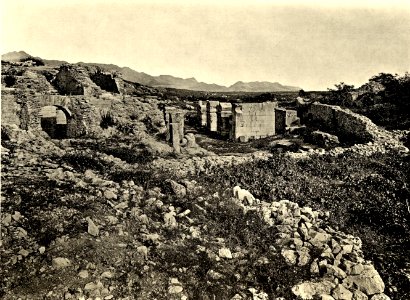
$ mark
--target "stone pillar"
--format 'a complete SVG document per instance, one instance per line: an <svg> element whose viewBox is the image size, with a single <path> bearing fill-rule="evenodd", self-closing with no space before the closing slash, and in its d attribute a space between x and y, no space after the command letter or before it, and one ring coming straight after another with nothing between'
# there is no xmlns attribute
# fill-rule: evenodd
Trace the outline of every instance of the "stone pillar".
<svg viewBox="0 0 410 300"><path fill-rule="evenodd" d="M180 143L181 138L180 135L180 124L178 123L171 123L171 127L172 133L171 131L172 139L172 145L176 153L180 153L181 152Z"/></svg>
<svg viewBox="0 0 410 300"><path fill-rule="evenodd" d="M275 129L276 133L281 134L285 133L286 129L286 109L280 108L276 108L275 111Z"/></svg>
<svg viewBox="0 0 410 300"><path fill-rule="evenodd" d="M174 109L168 111L168 117L165 118L168 120L167 133L167 139L169 135L169 137L168 141L171 143L176 153L180 153L181 151L181 141L184 136L184 114L182 111L178 111Z"/></svg>
<svg viewBox="0 0 410 300"><path fill-rule="evenodd" d="M211 100L207 101L207 127L210 132L217 132L217 110L216 108L219 103L218 101L214 101Z"/></svg>
<svg viewBox="0 0 410 300"><path fill-rule="evenodd" d="M217 130L218 134L222 137L227 138L229 137L232 125L232 104L230 103L220 103L217 107Z"/></svg>
<svg viewBox="0 0 410 300"><path fill-rule="evenodd" d="M206 127L207 125L207 106L201 99L197 104L197 114L199 121L199 125L203 127Z"/></svg>
<svg viewBox="0 0 410 300"><path fill-rule="evenodd" d="M171 141L171 130L170 126L171 122L170 117L171 119L171 112L176 110L176 108L174 107L165 107L164 110L164 118L167 129L166 134L166 141Z"/></svg>

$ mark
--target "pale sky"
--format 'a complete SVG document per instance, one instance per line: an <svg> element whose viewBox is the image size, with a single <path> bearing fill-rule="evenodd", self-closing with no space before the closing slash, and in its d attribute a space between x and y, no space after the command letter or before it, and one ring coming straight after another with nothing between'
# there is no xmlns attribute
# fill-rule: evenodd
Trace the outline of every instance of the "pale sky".
<svg viewBox="0 0 410 300"><path fill-rule="evenodd" d="M391 0L385 1L271 1L267 0L239 1L184 1L78 0L65 1L1 0L1 53L24 50L31 55L49 59L60 59L73 63L81 61L87 62L111 63L154 75L167 74L184 78L193 77L200 81L225 85L230 85L238 81L276 81L283 84L299 86L307 90L324 90L342 81L359 86L364 83L372 76L382 72L403 74L410 69L410 1Z"/></svg>

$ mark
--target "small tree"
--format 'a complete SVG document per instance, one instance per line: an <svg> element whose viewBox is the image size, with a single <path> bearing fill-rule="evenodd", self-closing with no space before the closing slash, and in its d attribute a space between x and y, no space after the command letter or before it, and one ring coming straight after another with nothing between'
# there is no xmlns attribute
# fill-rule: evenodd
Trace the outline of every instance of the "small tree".
<svg viewBox="0 0 410 300"><path fill-rule="evenodd" d="M331 104L334 104L344 106L352 99L351 92L354 91L354 85L349 85L343 82L339 83L341 84L335 84L336 89L328 89L331 94L331 98L330 100Z"/></svg>

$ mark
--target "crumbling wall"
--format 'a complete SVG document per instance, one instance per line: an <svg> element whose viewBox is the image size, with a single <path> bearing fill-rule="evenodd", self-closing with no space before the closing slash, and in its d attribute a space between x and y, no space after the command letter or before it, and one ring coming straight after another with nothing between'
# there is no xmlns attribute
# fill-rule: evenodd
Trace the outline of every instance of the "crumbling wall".
<svg viewBox="0 0 410 300"><path fill-rule="evenodd" d="M118 88L116 80L114 79L112 74L108 73L97 72L95 73L90 75L91 80L96 84L102 89L109 92L115 93L119 93L119 88Z"/></svg>
<svg viewBox="0 0 410 300"><path fill-rule="evenodd" d="M343 140L354 142L366 142L373 141L377 138L378 132L377 126L369 119L359 114L354 113L348 109L344 109L338 106L327 105L316 102L311 104L310 104L303 114L303 122L309 125L318 126L321 130L328 131L335 134Z"/></svg>
<svg viewBox="0 0 410 300"><path fill-rule="evenodd" d="M234 104L232 109L233 117L231 135L231 139L235 140L239 140L244 143L250 139L257 139L275 135L275 109L277 106L277 102L265 102L263 103L242 103Z"/></svg>
<svg viewBox="0 0 410 300"><path fill-rule="evenodd" d="M20 120L19 116L21 108L21 107L17 102L13 94L7 93L3 91L2 90L1 101L1 122L4 124L15 124L20 127Z"/></svg>
<svg viewBox="0 0 410 300"><path fill-rule="evenodd" d="M78 75L75 69L68 66L62 66L57 74L55 79L54 79L53 83L56 88L61 95L84 95L84 88L79 79L78 80Z"/></svg>

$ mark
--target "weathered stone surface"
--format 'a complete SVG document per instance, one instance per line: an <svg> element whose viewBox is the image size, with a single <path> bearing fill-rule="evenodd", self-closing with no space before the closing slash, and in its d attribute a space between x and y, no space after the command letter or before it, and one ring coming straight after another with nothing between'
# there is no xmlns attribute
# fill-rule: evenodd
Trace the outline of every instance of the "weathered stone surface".
<svg viewBox="0 0 410 300"><path fill-rule="evenodd" d="M322 131L316 130L311 133L311 138L313 143L319 146L326 148L335 147L339 145L340 143L338 137L336 136Z"/></svg>
<svg viewBox="0 0 410 300"><path fill-rule="evenodd" d="M376 271L372 265L366 265L362 273L358 275L352 275L347 277L344 282L348 285L355 284L357 288L365 293L370 296L371 295L383 293L385 287L384 283L381 278L377 271Z"/></svg>
<svg viewBox="0 0 410 300"><path fill-rule="evenodd" d="M382 293L383 294L377 294L372 296L370 300L391 300L389 299L391 298L386 295Z"/></svg>
<svg viewBox="0 0 410 300"><path fill-rule="evenodd" d="M53 258L52 263L53 267L57 269L61 269L66 267L71 266L71 261L69 259L62 257L56 257L58 258Z"/></svg>
<svg viewBox="0 0 410 300"><path fill-rule="evenodd" d="M312 245L316 247L321 248L330 240L331 236L330 234L321 232L316 232L318 233L314 233L312 238L309 241Z"/></svg>
<svg viewBox="0 0 410 300"><path fill-rule="evenodd" d="M353 300L368 300L368 296L366 294L359 290L354 290L353 293Z"/></svg>
<svg viewBox="0 0 410 300"><path fill-rule="evenodd" d="M182 198L186 196L186 189L183 185L178 183L173 180L167 180L167 184L168 182L172 191L178 198Z"/></svg>
<svg viewBox="0 0 410 300"><path fill-rule="evenodd" d="M291 265L295 265L297 262L297 255L296 251L288 249L283 249L281 252L282 257L284 258L287 264Z"/></svg>
<svg viewBox="0 0 410 300"><path fill-rule="evenodd" d="M231 139L235 140L239 140L244 143L250 139L255 139L275 135L275 109L277 106L277 102L265 102L263 103L246 103L234 104L232 108L232 130L230 136Z"/></svg>
<svg viewBox="0 0 410 300"><path fill-rule="evenodd" d="M330 295L332 290L335 286L334 282L329 281L325 280L324 281L316 282L304 282L294 286L292 289L292 293L296 296L300 297L302 299L313 299L314 296L318 296L322 294Z"/></svg>
<svg viewBox="0 0 410 300"><path fill-rule="evenodd" d="M219 257L223 258L232 259L232 254L230 250L231 249L225 248L221 248L218 253Z"/></svg>
<svg viewBox="0 0 410 300"><path fill-rule="evenodd" d="M332 296L333 296L335 300L352 300L353 294L345 287L341 284L340 284L336 286L336 287L332 292Z"/></svg>
<svg viewBox="0 0 410 300"><path fill-rule="evenodd" d="M86 219L88 223L88 233L93 236L98 236L99 234L99 228L98 228L90 217L87 217Z"/></svg>

